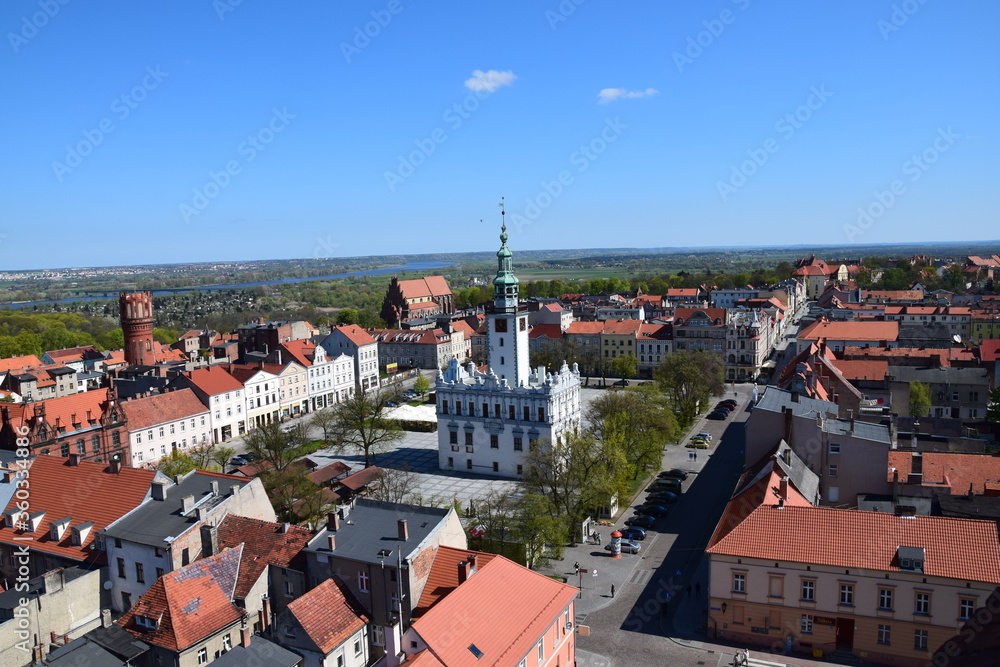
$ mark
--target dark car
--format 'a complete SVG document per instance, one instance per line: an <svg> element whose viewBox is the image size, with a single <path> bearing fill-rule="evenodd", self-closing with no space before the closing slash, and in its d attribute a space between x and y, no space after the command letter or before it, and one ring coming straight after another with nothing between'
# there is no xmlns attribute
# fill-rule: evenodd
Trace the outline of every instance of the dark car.
<svg viewBox="0 0 1000 667"><path fill-rule="evenodd" d="M633 541L637 540L641 541L645 539L646 535L645 529L637 526L631 526L621 530L623 539Z"/></svg>
<svg viewBox="0 0 1000 667"><path fill-rule="evenodd" d="M257 460L257 456L253 454L248 452L249 453L243 453L238 456L243 459L247 462L253 462Z"/></svg>
<svg viewBox="0 0 1000 667"><path fill-rule="evenodd" d="M634 514L647 514L656 517L665 516L669 511L666 507L656 504L644 504L637 506L634 510Z"/></svg>
<svg viewBox="0 0 1000 667"><path fill-rule="evenodd" d="M648 515L636 515L631 517L624 522L626 526L636 526L649 529L654 527L656 523L656 518Z"/></svg>
<svg viewBox="0 0 1000 667"><path fill-rule="evenodd" d="M725 400L727 401L722 401L717 405L720 407L726 407L731 409L735 409L738 405L736 401L732 400Z"/></svg>
<svg viewBox="0 0 1000 667"><path fill-rule="evenodd" d="M671 491L676 492L681 490L681 481L677 478L665 477L656 479L646 490L648 492L654 492Z"/></svg>
<svg viewBox="0 0 1000 667"><path fill-rule="evenodd" d="M664 505L673 503L677 501L679 496L675 493L668 491L658 491L648 495L645 502L648 504Z"/></svg>
<svg viewBox="0 0 1000 667"><path fill-rule="evenodd" d="M623 539L620 544L620 549L622 553L627 553L638 554L641 549L641 545L633 541ZM612 550L612 544L605 545L605 550L610 551Z"/></svg>
<svg viewBox="0 0 1000 667"><path fill-rule="evenodd" d="M728 412L720 411L714 411L707 416L707 419L712 420L725 420L728 416Z"/></svg>
<svg viewBox="0 0 1000 667"><path fill-rule="evenodd" d="M229 460L229 464L235 467L239 467L243 466L247 464L247 460L240 456L235 456Z"/></svg>
<svg viewBox="0 0 1000 667"><path fill-rule="evenodd" d="M674 468L669 470L661 471L658 476L660 478L676 478L682 480L686 480L688 477L688 473L680 469Z"/></svg>

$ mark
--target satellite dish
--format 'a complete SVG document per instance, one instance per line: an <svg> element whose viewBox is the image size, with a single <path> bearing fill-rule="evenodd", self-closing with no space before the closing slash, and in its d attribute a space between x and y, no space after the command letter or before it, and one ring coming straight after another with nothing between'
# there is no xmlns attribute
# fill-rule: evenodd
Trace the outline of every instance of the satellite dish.
<svg viewBox="0 0 1000 667"><path fill-rule="evenodd" d="M957 344L961 343L961 336L956 334L952 336L952 338L953 342Z"/></svg>

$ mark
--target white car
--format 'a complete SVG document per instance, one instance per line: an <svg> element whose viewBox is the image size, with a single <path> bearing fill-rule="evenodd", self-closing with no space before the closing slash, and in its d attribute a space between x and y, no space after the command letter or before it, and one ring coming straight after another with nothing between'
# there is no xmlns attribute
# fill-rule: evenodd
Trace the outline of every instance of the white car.
<svg viewBox="0 0 1000 667"><path fill-rule="evenodd" d="M706 432L702 432L695 435L694 438L704 438L708 440L710 443L713 439L713 436L710 434Z"/></svg>

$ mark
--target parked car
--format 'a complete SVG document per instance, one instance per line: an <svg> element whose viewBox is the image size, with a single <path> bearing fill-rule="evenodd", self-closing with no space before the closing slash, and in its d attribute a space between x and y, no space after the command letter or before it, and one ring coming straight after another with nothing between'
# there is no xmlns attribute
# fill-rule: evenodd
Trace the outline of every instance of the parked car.
<svg viewBox="0 0 1000 667"><path fill-rule="evenodd" d="M624 522L626 526L636 526L648 529L650 529L654 527L656 523L656 518L648 515L636 515L631 517Z"/></svg>
<svg viewBox="0 0 1000 667"><path fill-rule="evenodd" d="M712 420L725 420L728 416L728 412L722 411L714 411L707 416L707 419Z"/></svg>
<svg viewBox="0 0 1000 667"><path fill-rule="evenodd" d="M611 385L616 388L623 388L629 386L629 380L625 379L621 379L615 382Z"/></svg>
<svg viewBox="0 0 1000 667"><path fill-rule="evenodd" d="M670 491L678 494L681 490L681 481L676 478L660 478L656 480L646 489L647 493L652 492Z"/></svg>
<svg viewBox="0 0 1000 667"><path fill-rule="evenodd" d="M735 409L738 405L736 401L729 399L731 400L727 400L719 402L717 406L723 407L727 407L731 409Z"/></svg>
<svg viewBox="0 0 1000 667"><path fill-rule="evenodd" d="M713 439L713 436L710 434L706 432L701 432L692 437L697 438L702 438L708 440L710 443Z"/></svg>
<svg viewBox="0 0 1000 667"><path fill-rule="evenodd" d="M240 467L245 465L249 462L241 456L235 456L229 460L229 465L236 467Z"/></svg>
<svg viewBox="0 0 1000 667"><path fill-rule="evenodd" d="M637 540L641 541L645 539L646 535L646 530L638 526L630 526L621 530L623 539L632 541Z"/></svg>
<svg viewBox="0 0 1000 667"><path fill-rule="evenodd" d="M652 504L648 502L638 506L634 510L634 514L647 514L651 516L658 517L665 516L669 511L667 508L659 504Z"/></svg>
<svg viewBox="0 0 1000 667"><path fill-rule="evenodd" d="M655 492L648 495L645 502L648 504L662 505L671 504L677 501L679 497L676 493L669 491L658 491L660 492Z"/></svg>
<svg viewBox="0 0 1000 667"><path fill-rule="evenodd" d="M662 471L658 475L660 478L669 477L677 478L682 480L686 480L689 474L685 471L677 468L673 468L673 469Z"/></svg>
<svg viewBox="0 0 1000 667"><path fill-rule="evenodd" d="M705 439L696 436L691 439L685 446L687 448L709 448L709 441Z"/></svg>
<svg viewBox="0 0 1000 667"><path fill-rule="evenodd" d="M249 463L253 462L257 460L257 456L251 453L247 452L239 455L238 456L244 460Z"/></svg>
<svg viewBox="0 0 1000 667"><path fill-rule="evenodd" d="M620 549L622 553L638 554L642 546L637 543L638 542L623 539L620 545ZM612 544L605 545L605 550L610 551L612 550Z"/></svg>

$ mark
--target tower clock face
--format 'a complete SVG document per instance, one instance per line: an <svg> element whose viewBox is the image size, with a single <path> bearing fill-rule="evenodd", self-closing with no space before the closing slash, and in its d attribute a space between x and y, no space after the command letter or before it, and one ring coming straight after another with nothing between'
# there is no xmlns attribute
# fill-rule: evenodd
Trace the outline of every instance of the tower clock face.
<svg viewBox="0 0 1000 667"><path fill-rule="evenodd" d="M503 332L507 332L508 328L508 323L506 319L496 319L495 322L495 331L503 333Z"/></svg>

